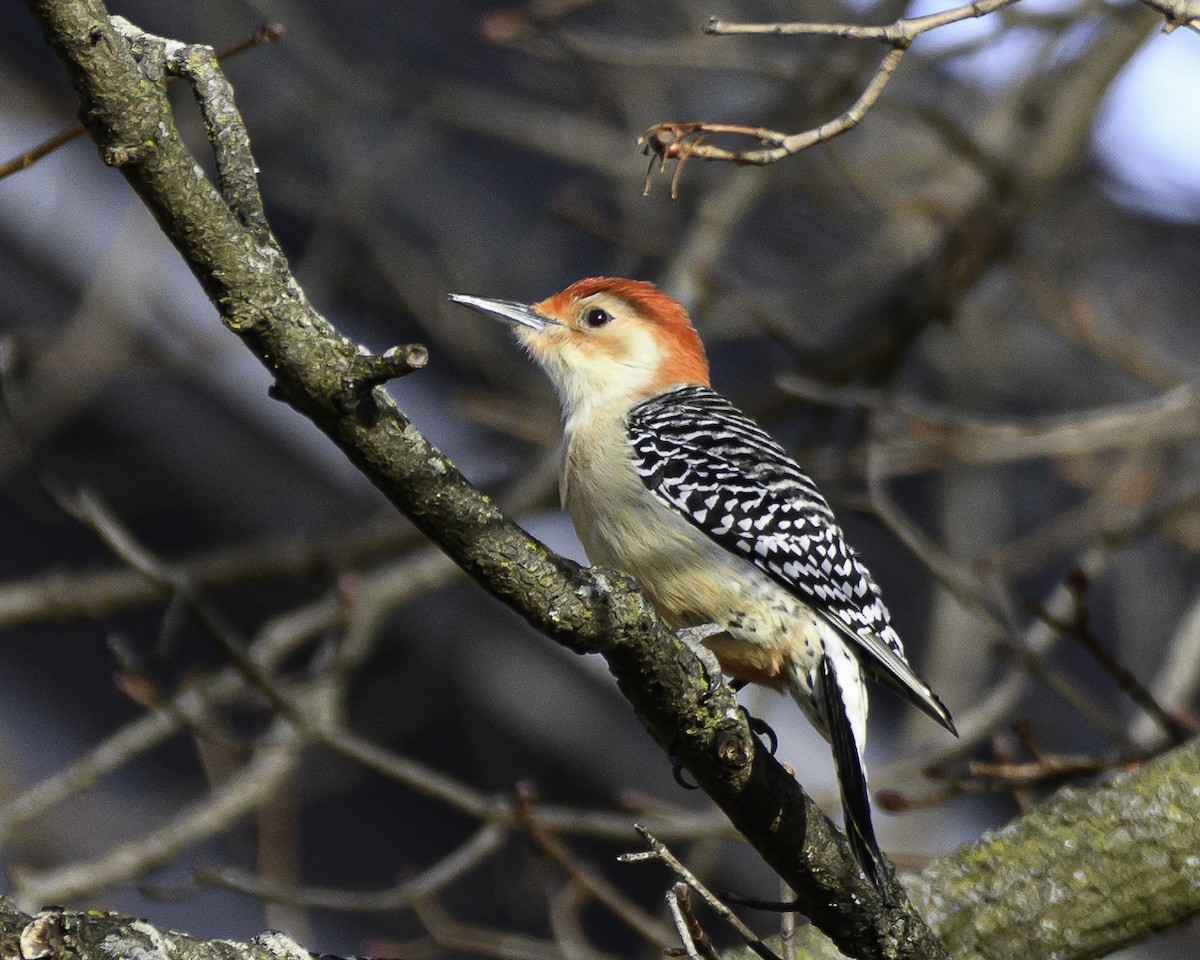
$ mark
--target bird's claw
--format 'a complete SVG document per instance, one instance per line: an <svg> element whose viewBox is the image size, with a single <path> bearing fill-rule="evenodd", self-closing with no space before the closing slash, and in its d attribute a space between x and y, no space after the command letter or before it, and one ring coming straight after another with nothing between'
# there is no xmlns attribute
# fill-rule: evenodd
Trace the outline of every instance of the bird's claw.
<svg viewBox="0 0 1200 960"><path fill-rule="evenodd" d="M706 623L698 626L683 628L675 632L680 640L700 661L705 671L707 684L710 692L722 682L723 674L720 664L715 655L703 642L706 638L722 632L724 628L715 623Z"/></svg>
<svg viewBox="0 0 1200 960"><path fill-rule="evenodd" d="M681 761L674 757L671 757L672 773L675 782L682 788L686 790L696 790L700 789L698 784L693 783L687 780L685 776L685 769Z"/></svg>
<svg viewBox="0 0 1200 960"><path fill-rule="evenodd" d="M740 708L752 733L757 736L766 738L769 752L773 757L776 753L778 744L778 738L772 727L764 720L754 717L744 705Z"/></svg>

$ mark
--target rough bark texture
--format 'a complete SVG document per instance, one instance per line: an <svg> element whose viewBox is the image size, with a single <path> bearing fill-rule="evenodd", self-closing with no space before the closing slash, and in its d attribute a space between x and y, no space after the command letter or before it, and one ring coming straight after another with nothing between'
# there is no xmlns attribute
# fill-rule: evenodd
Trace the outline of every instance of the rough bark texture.
<svg viewBox="0 0 1200 960"><path fill-rule="evenodd" d="M926 868L909 886L910 892L957 959L1011 960L1031 957L1092 958L1140 941L1195 914L1200 903L1200 743L1193 741L1132 773L1122 774L1103 786L1087 789L1066 788L1022 818Z"/></svg>
<svg viewBox="0 0 1200 960"><path fill-rule="evenodd" d="M1091 789L1067 789L1010 825L934 863L905 884L913 899L956 960L1088 960L1136 943L1195 914L1200 901L1200 819L1194 815L1200 794L1200 742L1193 741L1145 766ZM0 896L0 956L32 960L69 953L80 960L104 960L126 956L287 960L312 956L282 935L265 933L245 943L197 940L132 918L101 912L73 913L51 908L34 917L21 913L11 901ZM798 957L820 960L845 957L813 926L798 930Z"/></svg>
<svg viewBox="0 0 1200 960"><path fill-rule="evenodd" d="M1200 905L1200 742L1194 740L1142 767L1088 789L1067 788L1007 826L937 861L904 882L910 897L956 960L1091 960L1140 942L1197 914ZM798 937L800 955L818 960L835 960L842 955L816 931L802 927Z"/></svg>
<svg viewBox="0 0 1200 960"><path fill-rule="evenodd" d="M0 956L25 960L71 956L85 960L141 958L145 960L298 960L309 960L313 955L284 934L268 931L246 942L198 939L178 932L160 929L143 920L101 911L68 912L58 908L46 908L33 917L20 911L10 899L0 896Z"/></svg>
<svg viewBox="0 0 1200 960"><path fill-rule="evenodd" d="M309 305L266 225L252 175L253 159L230 93L207 49L160 42L131 30L116 32L99 0L29 0L51 43L67 65L82 101L82 113L106 163L117 166L157 218L217 307L223 321L273 372L278 394L322 429L383 492L476 580L542 631L577 652L601 652L645 727L666 752L676 757L794 891L802 911L850 957L935 958L947 955L894 886L901 907L887 907L859 875L844 840L783 767L756 745L728 687L711 688L701 666L662 624L630 578L617 573L579 568L532 539L473 488L376 386L375 361L337 331ZM956 957L1092 957L1135 941L1194 912L1200 900L1196 855L1197 747L1193 744L1130 776L1096 790L1067 792L1005 830L931 867L911 886ZM189 78L205 111L220 175L219 189L210 183L179 140L162 83L167 70ZM59 944L52 935L63 920L46 921L28 950L13 948L32 920L9 912L4 955L42 956L38 943ZM96 915L67 915L80 956L115 954L80 931L127 920Z"/></svg>

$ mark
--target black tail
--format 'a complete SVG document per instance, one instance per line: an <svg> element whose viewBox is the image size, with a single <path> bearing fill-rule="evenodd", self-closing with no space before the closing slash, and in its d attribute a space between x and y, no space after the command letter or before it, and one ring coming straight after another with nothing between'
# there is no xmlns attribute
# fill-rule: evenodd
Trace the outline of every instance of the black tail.
<svg viewBox="0 0 1200 960"><path fill-rule="evenodd" d="M874 833L865 771L833 665L827 655L822 660L818 688L818 695L829 733L844 812L845 828L852 852L863 872L886 900L887 894L883 879L882 857Z"/></svg>

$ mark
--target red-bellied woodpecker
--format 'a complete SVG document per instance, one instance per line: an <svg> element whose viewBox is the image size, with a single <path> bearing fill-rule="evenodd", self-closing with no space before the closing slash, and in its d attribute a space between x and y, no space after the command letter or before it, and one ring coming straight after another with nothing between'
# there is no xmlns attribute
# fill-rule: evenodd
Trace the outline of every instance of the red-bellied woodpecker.
<svg viewBox="0 0 1200 960"><path fill-rule="evenodd" d="M705 351L684 307L648 282L590 277L534 305L457 295L450 299L512 323L517 336L554 382L562 400L566 440L561 479L562 498L590 560L635 574L664 620L675 630L713 625L703 642L730 676L788 691L832 747L851 847L864 872L879 885L879 852L873 830L863 762L868 706L863 674L886 683L953 733L950 713L910 667L873 578L846 542L825 499L802 469L760 427L710 387Z"/></svg>

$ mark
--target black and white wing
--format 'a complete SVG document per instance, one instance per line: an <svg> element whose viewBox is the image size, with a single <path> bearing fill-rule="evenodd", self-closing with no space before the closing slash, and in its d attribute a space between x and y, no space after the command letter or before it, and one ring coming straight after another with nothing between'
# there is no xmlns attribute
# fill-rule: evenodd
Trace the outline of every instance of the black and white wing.
<svg viewBox="0 0 1200 960"><path fill-rule="evenodd" d="M663 393L634 407L629 416L629 436L636 471L649 490L726 550L743 557L800 598L845 635L863 655L864 667L953 732L954 728L948 711L909 666L873 578L846 542L829 506L812 481L766 432L720 395L705 387L685 386Z"/></svg>

